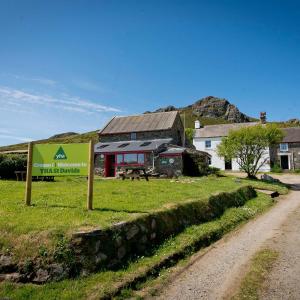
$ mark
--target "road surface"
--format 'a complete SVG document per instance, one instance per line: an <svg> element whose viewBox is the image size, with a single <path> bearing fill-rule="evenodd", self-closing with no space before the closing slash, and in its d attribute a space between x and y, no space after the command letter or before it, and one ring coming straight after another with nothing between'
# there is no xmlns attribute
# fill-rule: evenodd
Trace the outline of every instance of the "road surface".
<svg viewBox="0 0 300 300"><path fill-rule="evenodd" d="M159 299L186 300L191 299L225 299L229 297L232 291L236 288L244 274L247 266L252 256L264 246L270 245L284 253L280 258L276 266L276 270L270 274L267 283L267 288L261 298L265 299L300 299L300 284L296 283L300 277L300 176L296 175L281 175L280 180L293 185L293 190L287 195L281 196L277 204L266 213L249 222L238 230L230 234L223 239L213 245L208 252L203 255L200 254L184 271L173 275L168 284L161 292L160 295L154 298ZM295 222L295 227L291 226Z"/></svg>

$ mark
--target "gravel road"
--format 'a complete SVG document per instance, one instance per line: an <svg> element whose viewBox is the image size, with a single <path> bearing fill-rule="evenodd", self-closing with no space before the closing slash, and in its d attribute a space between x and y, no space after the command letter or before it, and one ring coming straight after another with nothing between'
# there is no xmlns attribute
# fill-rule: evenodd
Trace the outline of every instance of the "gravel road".
<svg viewBox="0 0 300 300"><path fill-rule="evenodd" d="M289 215L289 216L276 233L271 240L268 241L267 246L279 252L279 257L275 264L264 285L265 287L263 292L260 298L268 300L291 299L300 299L300 287L299 283L300 273L300 206L295 211ZM300 192L298 192L298 200L300 203Z"/></svg>
<svg viewBox="0 0 300 300"><path fill-rule="evenodd" d="M170 282L156 299L173 299L223 299L228 297L226 297L243 275L243 271L252 256L264 245L269 241L281 234L282 228L288 219L293 219L288 216L298 213L298 225L297 227L300 233L300 190L300 176L296 175L282 175L279 180L294 184L295 189L287 195L280 197L279 202L269 211L265 214L249 222L240 229L228 235L223 239L218 242L205 254L200 256L188 267L182 273L172 275ZM274 275L269 281L269 289L273 291L273 294L266 290L266 295L273 295L270 299L275 299L274 296L281 287L275 282L279 279ZM285 273L285 268L291 267L296 259L290 261L290 253L288 253L284 262L278 265L279 269L283 268L281 273ZM294 266L298 269L297 278L300 278L299 263L300 265L299 253L297 253L298 263ZM286 285L288 280L279 283ZM277 299L288 299L279 296ZM291 270L289 275L294 276ZM292 299L300 299L298 298L289 298Z"/></svg>

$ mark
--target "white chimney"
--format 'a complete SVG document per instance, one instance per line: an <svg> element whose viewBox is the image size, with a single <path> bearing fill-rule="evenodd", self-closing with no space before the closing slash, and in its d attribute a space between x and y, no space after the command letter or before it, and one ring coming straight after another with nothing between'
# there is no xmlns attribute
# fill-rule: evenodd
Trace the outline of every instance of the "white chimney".
<svg viewBox="0 0 300 300"><path fill-rule="evenodd" d="M199 120L196 120L195 123L195 129L200 129L201 125Z"/></svg>

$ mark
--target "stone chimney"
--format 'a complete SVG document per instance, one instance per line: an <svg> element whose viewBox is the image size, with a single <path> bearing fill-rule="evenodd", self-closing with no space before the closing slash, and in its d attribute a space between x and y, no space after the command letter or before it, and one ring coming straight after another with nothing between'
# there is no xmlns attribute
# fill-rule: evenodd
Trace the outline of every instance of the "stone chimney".
<svg viewBox="0 0 300 300"><path fill-rule="evenodd" d="M260 120L261 124L266 124L266 112L260 112Z"/></svg>
<svg viewBox="0 0 300 300"><path fill-rule="evenodd" d="M200 121L198 120L196 120L195 123L195 129L200 129L201 125Z"/></svg>

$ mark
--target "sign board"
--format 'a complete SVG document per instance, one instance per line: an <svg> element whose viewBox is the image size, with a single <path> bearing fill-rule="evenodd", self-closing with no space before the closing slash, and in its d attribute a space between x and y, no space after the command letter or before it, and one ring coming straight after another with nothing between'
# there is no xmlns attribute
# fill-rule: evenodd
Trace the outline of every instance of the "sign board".
<svg viewBox="0 0 300 300"><path fill-rule="evenodd" d="M89 154L89 144L33 144L32 163L32 176L88 176Z"/></svg>

